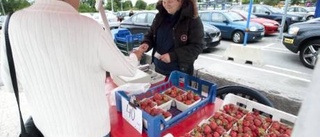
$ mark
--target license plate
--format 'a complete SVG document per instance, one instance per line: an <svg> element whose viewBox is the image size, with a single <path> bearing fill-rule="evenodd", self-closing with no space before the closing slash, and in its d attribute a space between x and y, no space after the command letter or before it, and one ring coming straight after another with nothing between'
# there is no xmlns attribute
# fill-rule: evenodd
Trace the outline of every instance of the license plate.
<svg viewBox="0 0 320 137"><path fill-rule="evenodd" d="M284 42L286 43L293 44L294 40L295 39L284 38Z"/></svg>

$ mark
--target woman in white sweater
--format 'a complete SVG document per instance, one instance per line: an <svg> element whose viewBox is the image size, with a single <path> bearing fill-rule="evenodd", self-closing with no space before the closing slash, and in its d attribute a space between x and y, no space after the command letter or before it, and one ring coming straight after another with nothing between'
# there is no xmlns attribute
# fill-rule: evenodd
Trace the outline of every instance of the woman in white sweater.
<svg viewBox="0 0 320 137"><path fill-rule="evenodd" d="M136 71L138 63L138 57L140 58L144 50L140 49L132 54L128 58L124 56L115 45L108 29L104 31L101 25L89 18L81 15L77 12L79 5L79 0L37 0L32 6L16 12L12 15L9 26L9 36L16 68L17 77L26 95L27 100L30 106L32 116L35 124L45 137L101 137L110 134L110 125L109 108L105 94L104 88L106 70L116 75L133 76ZM8 91L13 91L3 37L2 38L1 60L3 81Z"/></svg>

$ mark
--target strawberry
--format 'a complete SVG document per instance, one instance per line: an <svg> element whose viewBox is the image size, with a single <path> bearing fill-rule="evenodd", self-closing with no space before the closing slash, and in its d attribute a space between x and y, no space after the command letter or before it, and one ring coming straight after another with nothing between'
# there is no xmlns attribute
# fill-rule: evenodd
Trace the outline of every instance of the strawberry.
<svg viewBox="0 0 320 137"><path fill-rule="evenodd" d="M154 100L162 100L162 96L158 93L156 93L153 97Z"/></svg>
<svg viewBox="0 0 320 137"><path fill-rule="evenodd" d="M196 101L200 99L200 96L199 95L195 95L193 99Z"/></svg>
<svg viewBox="0 0 320 137"><path fill-rule="evenodd" d="M182 100L182 96L180 95L179 94L176 98L177 100L181 102Z"/></svg>
<svg viewBox="0 0 320 137"><path fill-rule="evenodd" d="M214 132L213 135L213 137L220 137L220 134L218 132Z"/></svg>
<svg viewBox="0 0 320 137"><path fill-rule="evenodd" d="M184 103L187 105L191 105L193 103L192 100L186 100Z"/></svg>
<svg viewBox="0 0 320 137"><path fill-rule="evenodd" d="M215 130L217 127L218 126L216 122L212 121L211 120L210 125L211 129Z"/></svg>
<svg viewBox="0 0 320 137"><path fill-rule="evenodd" d="M211 129L209 125L205 125L203 128L204 133L206 134L210 134L212 130Z"/></svg>

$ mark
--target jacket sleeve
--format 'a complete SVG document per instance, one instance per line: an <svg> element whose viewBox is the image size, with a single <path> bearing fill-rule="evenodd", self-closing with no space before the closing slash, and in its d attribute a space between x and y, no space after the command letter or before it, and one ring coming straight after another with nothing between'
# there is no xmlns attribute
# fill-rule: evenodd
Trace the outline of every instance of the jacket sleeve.
<svg viewBox="0 0 320 137"><path fill-rule="evenodd" d="M172 61L177 60L178 60L181 69L181 67L184 67L189 66L194 63L198 56L202 51L202 47L204 43L204 32L203 25L199 17L190 20L192 21L189 22L188 28L189 26L187 45L176 47L178 48L175 48L174 52L170 52L170 57Z"/></svg>
<svg viewBox="0 0 320 137"><path fill-rule="evenodd" d="M154 42L154 38L153 38L155 34L154 35L155 31L155 27L157 19L159 15L157 14L153 21L151 26L149 30L148 30L144 36L144 38L142 42L140 43L147 43L149 46L148 50L147 51L147 52L153 48L155 44Z"/></svg>

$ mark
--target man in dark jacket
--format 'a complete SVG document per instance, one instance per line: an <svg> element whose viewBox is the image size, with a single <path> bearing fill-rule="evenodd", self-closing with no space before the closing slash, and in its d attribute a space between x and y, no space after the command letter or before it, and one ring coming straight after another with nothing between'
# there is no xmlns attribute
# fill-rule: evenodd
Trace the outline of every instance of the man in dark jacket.
<svg viewBox="0 0 320 137"><path fill-rule="evenodd" d="M153 49L152 54L152 60L155 65L155 70L160 73L164 75L169 76L172 71L176 70L181 71L190 75L194 74L193 73L194 67L193 65L198 56L202 52L202 48L204 35L203 25L198 15L198 10L196 4L196 0L162 0L157 3L157 8L158 12L153 21L152 25L149 30L146 34L142 43L140 47L146 51Z"/></svg>

